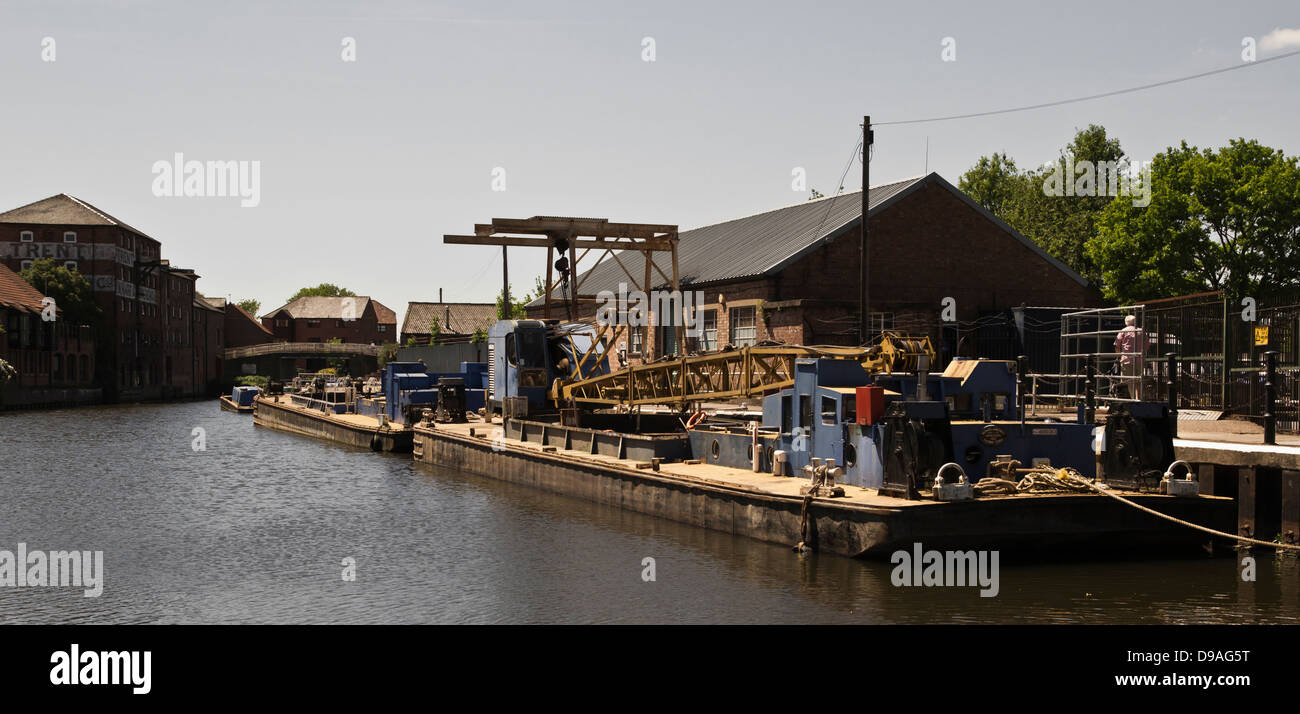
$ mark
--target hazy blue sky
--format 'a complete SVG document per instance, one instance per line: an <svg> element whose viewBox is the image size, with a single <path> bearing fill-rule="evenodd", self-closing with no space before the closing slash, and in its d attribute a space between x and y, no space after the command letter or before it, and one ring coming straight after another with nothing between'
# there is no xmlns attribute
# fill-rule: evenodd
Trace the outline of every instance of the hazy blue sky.
<svg viewBox="0 0 1300 714"><path fill-rule="evenodd" d="M210 296L257 297L269 311L303 285L334 281L403 312L407 300L430 300L491 301L500 287L499 249L441 245L443 233L465 233L494 216L573 215L698 226L798 202L808 196L791 191L791 170L804 166L810 186L833 194L865 113L878 122L987 110L1103 92L1241 63L1241 38L1300 26L1300 2L887 3L857 2L710 3L655 0L628 6L590 2L260 2L256 3L4 2L0 4L0 71L6 98L0 117L0 211L67 191L163 241L163 256L202 275L198 288ZM1240 135L1300 154L1300 63L1300 57L1136 94L1011 115L876 129L873 184L922 174L929 138L929 168L954 182L980 155L1006 150L1025 168L1052 159L1077 128L1102 123L1138 161L1182 140L1217 147ZM261 161L261 205L244 209L237 198L154 197L152 165L179 152L188 159ZM511 257L515 288L525 290L545 267L543 253L518 250ZM956 39L956 62L941 61L944 37ZM493 168L506 168L506 192L492 191ZM342 61L343 37L356 40L356 62ZM55 39L55 62L42 61L42 41ZM646 36L655 40L655 62L641 60ZM856 164L846 183L850 190L861 184ZM1258 52L1261 59L1299 45Z"/></svg>

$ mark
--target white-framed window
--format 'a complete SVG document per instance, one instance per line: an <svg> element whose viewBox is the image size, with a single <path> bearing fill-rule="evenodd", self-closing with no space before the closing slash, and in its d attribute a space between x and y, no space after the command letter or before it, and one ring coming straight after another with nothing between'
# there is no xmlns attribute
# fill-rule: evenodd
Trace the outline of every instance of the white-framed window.
<svg viewBox="0 0 1300 714"><path fill-rule="evenodd" d="M29 260L23 260L20 264L20 270L26 270L30 268L33 261Z"/></svg>
<svg viewBox="0 0 1300 714"><path fill-rule="evenodd" d="M894 327L894 313L872 312L870 315L869 325L871 334L878 334L885 330L892 330Z"/></svg>
<svg viewBox="0 0 1300 714"><path fill-rule="evenodd" d="M699 339L699 351L710 351L718 349L717 338L717 316L718 310L714 308L701 310L698 317L700 334Z"/></svg>
<svg viewBox="0 0 1300 714"><path fill-rule="evenodd" d="M78 265L77 261L73 260L64 262L64 267L70 270L78 270Z"/></svg>
<svg viewBox="0 0 1300 714"><path fill-rule="evenodd" d="M34 242L34 235L33 231L20 231L20 242Z"/></svg>
<svg viewBox="0 0 1300 714"><path fill-rule="evenodd" d="M77 243L77 236L76 232L71 231L67 231L63 233L63 243Z"/></svg>
<svg viewBox="0 0 1300 714"><path fill-rule="evenodd" d="M386 329L387 325L385 324L379 324L378 327L378 332L386 332Z"/></svg>
<svg viewBox="0 0 1300 714"><path fill-rule="evenodd" d="M730 332L730 343L738 347L756 344L757 335L756 318L756 308L751 306L729 308Z"/></svg>

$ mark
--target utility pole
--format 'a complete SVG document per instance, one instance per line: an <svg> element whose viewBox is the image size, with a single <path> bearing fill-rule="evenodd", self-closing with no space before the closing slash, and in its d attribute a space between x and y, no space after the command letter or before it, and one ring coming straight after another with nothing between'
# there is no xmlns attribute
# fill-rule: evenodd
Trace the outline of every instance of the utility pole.
<svg viewBox="0 0 1300 714"><path fill-rule="evenodd" d="M859 249L860 281L859 309L860 315L860 344L866 344L870 334L869 291L868 230L870 183L869 161L873 137L869 116L864 116L862 147L862 183L861 236Z"/></svg>
<svg viewBox="0 0 1300 714"><path fill-rule="evenodd" d="M512 312L512 306L510 300L510 291L508 279L508 269L507 246L502 245L503 265L503 314L501 319L513 319Z"/></svg>

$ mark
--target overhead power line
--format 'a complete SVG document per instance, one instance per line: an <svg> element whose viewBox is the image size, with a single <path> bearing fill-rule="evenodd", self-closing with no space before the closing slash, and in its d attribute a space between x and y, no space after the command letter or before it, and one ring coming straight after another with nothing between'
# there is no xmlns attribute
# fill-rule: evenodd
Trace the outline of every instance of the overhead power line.
<svg viewBox="0 0 1300 714"><path fill-rule="evenodd" d="M1004 109L919 119L878 122L873 122L874 126L915 124L981 117L1033 110L1087 101L1146 90L1256 66L1300 55L1300 50L1294 51L1255 61L1158 82L1097 94L1087 96Z"/></svg>

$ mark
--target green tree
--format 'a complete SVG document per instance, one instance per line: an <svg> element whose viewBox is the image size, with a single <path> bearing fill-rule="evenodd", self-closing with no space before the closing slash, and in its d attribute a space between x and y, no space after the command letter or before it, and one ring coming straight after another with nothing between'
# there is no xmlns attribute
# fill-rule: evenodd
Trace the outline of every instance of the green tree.
<svg viewBox="0 0 1300 714"><path fill-rule="evenodd" d="M1086 247L1097 231L1096 220L1113 199L1108 190L1096 190L1096 195L1052 195L1047 189L1049 180L1054 174L1072 183L1071 169L1084 161L1092 162L1094 167L1102 162L1113 162L1117 171L1127 171L1128 163L1119 140L1108 136L1104 127L1094 124L1076 132L1075 136L1061 151L1057 160L1035 170L1019 171L1013 159L1001 152L982 158L960 178L959 187L979 203L1069 267L1091 281L1098 282L1101 276Z"/></svg>
<svg viewBox="0 0 1300 714"><path fill-rule="evenodd" d="M471 343L486 343L488 339L486 331L481 327L475 329L471 339Z"/></svg>
<svg viewBox="0 0 1300 714"><path fill-rule="evenodd" d="M29 268L20 271L20 276L44 295L53 298L60 313L59 318L74 324L92 324L102 311L94 301L92 287L88 279L75 269L69 269L49 258L36 259Z"/></svg>
<svg viewBox="0 0 1300 714"><path fill-rule="evenodd" d="M249 298L240 301L236 303L239 307L245 311L250 315L256 317L260 309L260 301L255 299Z"/></svg>
<svg viewBox="0 0 1300 714"><path fill-rule="evenodd" d="M357 295L350 290L330 283L322 283L313 287L303 287L285 302L291 302L299 297L310 296L339 297L353 297Z"/></svg>
<svg viewBox="0 0 1300 714"><path fill-rule="evenodd" d="M526 317L526 305L533 300L544 295L545 287L543 278L535 276L534 291L520 296L515 289L511 286L511 306L508 314L503 304L504 300L504 291L499 292L495 300L497 319L522 319Z"/></svg>
<svg viewBox="0 0 1300 714"><path fill-rule="evenodd" d="M441 322L437 316L433 316L429 324L431 337L430 342L431 345L436 344L441 334Z"/></svg>
<svg viewBox="0 0 1300 714"><path fill-rule="evenodd" d="M958 188L999 217L1005 216L1013 198L1018 198L1021 189L1026 180L1018 170L1014 161L1005 153L996 152L990 156L981 157L975 165L959 178Z"/></svg>
<svg viewBox="0 0 1300 714"><path fill-rule="evenodd" d="M1156 156L1152 162L1150 206L1133 206L1129 200L1116 200L1109 205L1099 220L1099 235L1088 245L1089 255L1103 273L1107 297L1126 303L1220 288L1234 298L1249 296L1258 300L1293 299L1300 286L1300 159L1243 137L1216 151L1189 146L1185 141Z"/></svg>

